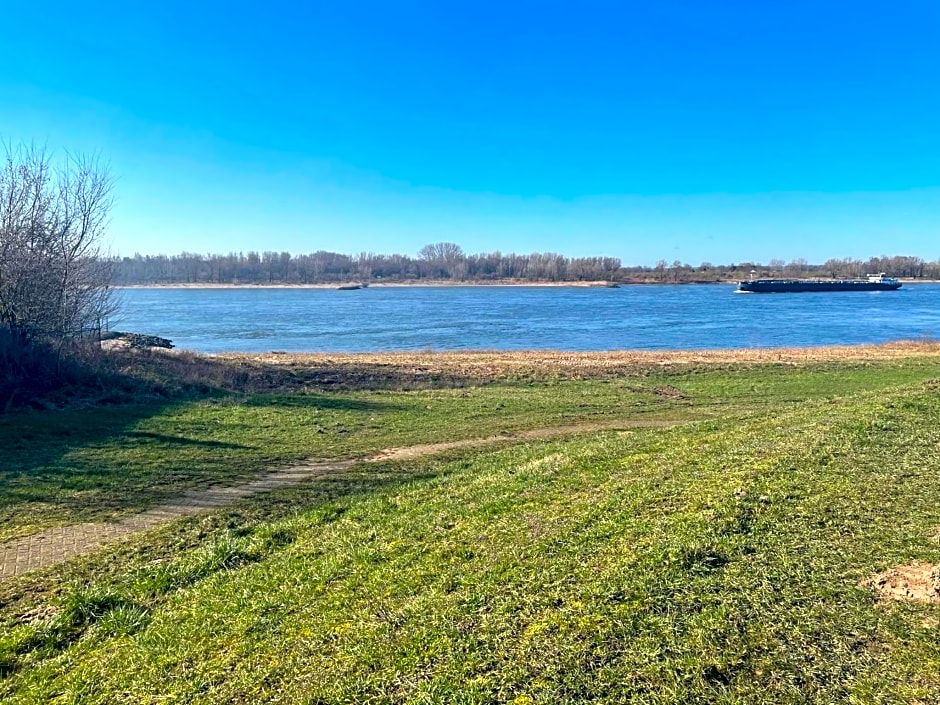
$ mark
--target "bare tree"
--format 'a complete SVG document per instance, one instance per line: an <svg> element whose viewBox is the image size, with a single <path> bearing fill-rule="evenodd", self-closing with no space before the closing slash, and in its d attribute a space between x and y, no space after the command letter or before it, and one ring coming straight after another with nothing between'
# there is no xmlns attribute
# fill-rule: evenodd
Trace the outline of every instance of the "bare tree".
<svg viewBox="0 0 940 705"><path fill-rule="evenodd" d="M95 157L67 157L57 166L46 151L23 145L6 145L4 162L0 171L0 329L24 343L40 340L60 346L100 327L101 321L113 312L113 298L110 286L111 263L101 250L112 204L112 179L108 169Z"/></svg>
<svg viewBox="0 0 940 705"><path fill-rule="evenodd" d="M465 254L459 245L447 242L424 245L418 253L419 257L425 264L426 270L430 276L460 278L465 272Z"/></svg>

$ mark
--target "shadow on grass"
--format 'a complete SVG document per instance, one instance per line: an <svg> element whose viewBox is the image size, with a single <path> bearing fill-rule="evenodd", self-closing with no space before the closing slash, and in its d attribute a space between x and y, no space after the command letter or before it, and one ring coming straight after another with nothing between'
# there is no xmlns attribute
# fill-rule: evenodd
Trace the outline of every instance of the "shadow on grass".
<svg viewBox="0 0 940 705"><path fill-rule="evenodd" d="M125 434L126 438L147 439L174 445L193 445L211 448L244 449L252 447L241 444L218 441L193 439L181 436L172 436L164 434L141 431L130 431Z"/></svg>
<svg viewBox="0 0 940 705"><path fill-rule="evenodd" d="M270 423L293 423L292 410L317 409L354 413L355 417L397 408L391 405L320 394L262 395L215 397L216 402L150 399L141 404L38 410L0 415L0 540L34 531L39 527L111 519L118 515L141 510L176 497L185 491L219 483L238 483L271 466L308 458L311 446L298 434L245 430L241 424L253 422L254 414L239 417L235 411L239 406L260 410ZM316 426L305 413L302 422L318 433L348 432ZM233 415L215 406L219 400L232 406ZM273 416L262 411L265 407L274 410ZM191 404L198 405L194 412L186 408Z"/></svg>
<svg viewBox="0 0 940 705"><path fill-rule="evenodd" d="M368 401L344 396L316 394L300 392L292 394L260 394L249 397L239 402L248 407L268 407L298 409L314 409L334 411L346 411L371 412L392 410L401 408L393 404Z"/></svg>
<svg viewBox="0 0 940 705"><path fill-rule="evenodd" d="M51 467L64 455L81 447L99 445L111 439L125 435L133 438L134 432L127 430L173 405L153 402L146 404L109 406L87 409L71 409L21 412L0 416L0 446L4 451L0 466L0 486L10 482L13 476L25 476L40 468Z"/></svg>

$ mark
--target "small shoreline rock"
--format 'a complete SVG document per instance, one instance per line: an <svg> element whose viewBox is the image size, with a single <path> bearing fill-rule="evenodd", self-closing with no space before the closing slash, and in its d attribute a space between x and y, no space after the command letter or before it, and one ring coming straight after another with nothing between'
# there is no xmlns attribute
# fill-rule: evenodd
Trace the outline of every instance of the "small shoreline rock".
<svg viewBox="0 0 940 705"><path fill-rule="evenodd" d="M171 340L157 336L137 333L130 333L115 331L109 331L101 334L101 345L103 349L111 350L116 349L146 349L150 348L173 349L174 346Z"/></svg>

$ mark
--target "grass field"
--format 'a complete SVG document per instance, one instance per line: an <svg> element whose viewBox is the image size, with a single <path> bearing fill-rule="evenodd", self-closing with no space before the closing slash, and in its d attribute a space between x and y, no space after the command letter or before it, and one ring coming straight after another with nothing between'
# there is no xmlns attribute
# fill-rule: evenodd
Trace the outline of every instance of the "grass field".
<svg viewBox="0 0 940 705"><path fill-rule="evenodd" d="M883 600L869 581L893 566L940 564L940 355L934 345L858 352L622 358L487 356L331 360L330 367L303 359L273 361L304 382L247 394L218 392L111 405L0 416L0 541L58 525L107 520L145 509L185 490L252 477L262 468L313 459L366 457L386 448L491 436L547 427L610 424L613 430L572 433L559 439L494 444L408 460L373 462L172 524L59 566L0 582L0 700L7 702L448 702L827 703L940 702L940 600Z"/></svg>

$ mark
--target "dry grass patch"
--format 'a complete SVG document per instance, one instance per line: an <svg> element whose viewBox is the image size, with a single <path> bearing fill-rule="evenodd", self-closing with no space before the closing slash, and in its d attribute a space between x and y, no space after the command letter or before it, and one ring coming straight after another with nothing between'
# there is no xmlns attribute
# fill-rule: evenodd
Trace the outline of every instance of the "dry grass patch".
<svg viewBox="0 0 940 705"><path fill-rule="evenodd" d="M940 565L917 562L908 565L894 567L875 576L865 583L876 590L882 598L888 599L905 600L940 604Z"/></svg>
<svg viewBox="0 0 940 705"><path fill-rule="evenodd" d="M796 365L832 361L882 361L918 356L940 356L940 343L928 341L899 341L879 345L837 346L810 348L748 349L677 351L611 351L593 352L531 351L506 352L496 351L414 352L341 354L329 353L289 354L282 353L256 354L226 354L218 357L248 367L257 366L332 373L325 380L338 385L354 384L363 370L375 378L409 379L414 382L454 379L482 381L511 378L556 378L569 379L606 378L676 366L780 364Z"/></svg>

